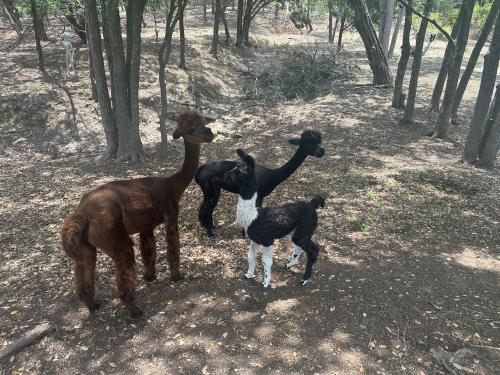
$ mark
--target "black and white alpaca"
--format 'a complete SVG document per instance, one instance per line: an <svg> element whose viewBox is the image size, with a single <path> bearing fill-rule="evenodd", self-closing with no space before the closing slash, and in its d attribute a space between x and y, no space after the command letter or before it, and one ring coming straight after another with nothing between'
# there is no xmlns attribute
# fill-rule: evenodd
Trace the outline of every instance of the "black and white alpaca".
<svg viewBox="0 0 500 375"><path fill-rule="evenodd" d="M272 193L275 188L289 177L304 161L309 156L314 156L320 158L325 154L325 150L321 146L321 133L311 130L307 130L302 133L300 138L294 138L289 140L290 144L299 146L295 153L288 162L279 168L271 169L258 164L255 167L255 175L257 183L257 194L256 203L258 207L261 207L264 198ZM199 209L199 221L206 230L209 237L214 237L214 232L213 211L217 205L222 189L229 192L238 193L238 186L223 179L224 174L234 168L238 162L225 160L212 162L200 166L195 176L195 180L202 190L204 199Z"/></svg>
<svg viewBox="0 0 500 375"><path fill-rule="evenodd" d="M262 262L264 273L263 287L267 288L271 281L271 271L273 260L274 240L290 235L294 248L292 255L285 268L291 268L297 264L300 256L304 251L307 255L307 263L301 284L305 285L310 279L312 272L312 268L317 259L320 247L311 240L312 236L317 226L318 217L316 211L320 207L324 207L324 197L316 196L309 202L301 201L284 205L259 208L256 204L258 198L254 159L239 148L236 153L244 162L245 166L238 165L224 174L224 181L239 187L239 196L236 221L244 228L247 235L251 241L248 253L248 270L244 277L249 278L254 278L257 251L263 246Z"/></svg>

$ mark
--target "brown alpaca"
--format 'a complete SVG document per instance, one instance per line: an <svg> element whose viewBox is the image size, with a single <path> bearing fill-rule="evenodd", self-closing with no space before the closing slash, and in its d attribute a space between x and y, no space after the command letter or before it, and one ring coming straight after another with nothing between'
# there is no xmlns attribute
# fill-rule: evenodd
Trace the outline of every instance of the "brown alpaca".
<svg viewBox="0 0 500 375"><path fill-rule="evenodd" d="M199 164L200 144L204 142L211 142L214 137L210 129L206 127L202 117L194 112L184 112L177 117L177 127L173 135L173 139L184 138L185 156L182 168L171 177L149 177L111 182L101 186L83 196L75 212L67 216L62 227L62 245L64 250L75 262L75 273L76 289L79 297L87 306L90 312L100 307L95 298L95 281L96 247L111 257L115 265L115 273L119 296L133 317L141 316L142 312L137 306L135 288L136 280L135 259L131 234L140 233L140 251L145 270L144 279L149 282L155 279L156 250L153 229L161 223L165 223L167 240L167 259L169 264L171 280L176 281L183 278L179 264L180 247L178 223L179 202L183 193L193 178Z"/></svg>

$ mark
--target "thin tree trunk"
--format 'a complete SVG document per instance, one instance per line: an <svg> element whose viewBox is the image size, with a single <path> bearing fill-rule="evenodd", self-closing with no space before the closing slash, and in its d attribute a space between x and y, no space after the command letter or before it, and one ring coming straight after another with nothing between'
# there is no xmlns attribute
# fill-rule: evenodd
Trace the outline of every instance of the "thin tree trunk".
<svg viewBox="0 0 500 375"><path fill-rule="evenodd" d="M364 44L368 59L373 75L373 85L392 85L392 79L386 56L383 52L376 34L369 14L365 0L350 0L355 13L355 18L354 23L357 29L360 34Z"/></svg>
<svg viewBox="0 0 500 375"><path fill-rule="evenodd" d="M243 43L243 17L245 4L245 0L238 0L237 13L237 29L236 42L236 46L242 47Z"/></svg>
<svg viewBox="0 0 500 375"><path fill-rule="evenodd" d="M493 167L499 148L500 140L500 83L496 89L495 99L490 109L490 113L486 122L480 147L478 165L485 168L489 168Z"/></svg>
<svg viewBox="0 0 500 375"><path fill-rule="evenodd" d="M394 56L393 55L399 32L404 12L404 8L400 6L398 13L398 15L395 27L393 32L389 49L387 57L390 59Z"/></svg>
<svg viewBox="0 0 500 375"><path fill-rule="evenodd" d="M393 18L394 6L394 0L385 0L384 5L385 5L383 21L382 36L380 39L381 48L386 56L388 55L389 43L389 37L390 37Z"/></svg>
<svg viewBox="0 0 500 375"><path fill-rule="evenodd" d="M221 10L221 20L223 24L224 28L225 36L225 44L228 45L230 44L230 33L226 17L225 15L226 7L225 5Z"/></svg>
<svg viewBox="0 0 500 375"><path fill-rule="evenodd" d="M214 19L213 35L212 42L212 48L211 53L213 57L217 59L218 55L218 40L219 26L221 15L220 16L221 10L220 0L214 0L215 2L215 7L216 7Z"/></svg>
<svg viewBox="0 0 500 375"><path fill-rule="evenodd" d="M98 96L95 78L95 75L93 65L92 51L91 48L88 31L88 24L87 17L86 13L84 17L85 23L85 30L87 30L86 35L86 43L88 51L88 60L89 72L89 76L91 83L91 99L96 102L98 102Z"/></svg>
<svg viewBox="0 0 500 375"><path fill-rule="evenodd" d="M426 19L422 19L416 38L416 42L413 57L413 63L408 92L407 102L405 108L404 115L402 121L404 123L409 123L413 121L413 117L419 76L423 49L428 22ZM424 11L424 16L428 17L433 7L433 0L426 0Z"/></svg>
<svg viewBox="0 0 500 375"><path fill-rule="evenodd" d="M454 49L452 43L448 42L443 58L440 70L434 86L433 92L430 103L427 109L430 112L434 112L439 110L441 95L444 87L452 57L453 57ZM454 25L451 33L451 37L455 40L456 37L461 25L464 14L464 5L462 5Z"/></svg>
<svg viewBox="0 0 500 375"><path fill-rule="evenodd" d="M16 33L17 33L18 37L21 36L20 26L19 23L14 20L14 16L8 8L4 1L0 0L0 2L2 5L4 11L8 18L11 25Z"/></svg>
<svg viewBox="0 0 500 375"><path fill-rule="evenodd" d="M207 0L203 0L203 18L205 24L207 21Z"/></svg>
<svg viewBox="0 0 500 375"><path fill-rule="evenodd" d="M32 17L35 36L36 46L38 57L38 63L40 71L45 72L44 64L44 60L42 48L41 44L40 25L41 24L37 9L36 0L31 0L31 11Z"/></svg>
<svg viewBox="0 0 500 375"><path fill-rule="evenodd" d="M404 78L411 50L410 40L410 36L412 20L412 13L406 9L405 16L405 22L403 31L403 35L400 59L399 58L395 82L395 84L392 102L392 107L399 109L404 108L405 104L405 97L402 92ZM412 0L408 1L409 6L412 6Z"/></svg>
<svg viewBox="0 0 500 375"><path fill-rule="evenodd" d="M464 4L465 10L462 24L457 35L456 51L450 68L448 73L448 77L441 110L439 114L436 126L434 130L433 138L443 138L447 137L451 114L451 110L457 87L463 55L467 44L473 9L475 0L464 0Z"/></svg>
<svg viewBox="0 0 500 375"><path fill-rule="evenodd" d="M186 42L185 38L184 21L184 7L182 3L184 1L182 0L177 1L179 2L178 6L180 14L179 19L179 24L180 46L180 53L179 68L186 70L185 56Z"/></svg>
<svg viewBox="0 0 500 375"><path fill-rule="evenodd" d="M342 43L343 33L345 29L346 14L342 14L340 26L339 30L339 34L337 44L337 51L340 51L342 48Z"/></svg>
<svg viewBox="0 0 500 375"><path fill-rule="evenodd" d="M469 163L474 164L479 154L479 149L485 122L490 104L495 84L500 55L500 17L497 17L493 34L488 53L484 57L483 73L482 74L480 87L474 110L472 117L471 122L464 149L463 159Z"/></svg>
<svg viewBox="0 0 500 375"><path fill-rule="evenodd" d="M161 103L160 118L160 134L161 136L160 151L162 155L166 154L168 146L168 135L166 125L168 103L167 98L166 75L165 69L170 57L171 51L173 33L177 22L179 13L175 17L174 15L176 8L176 0L170 0L168 11L166 17L165 31L163 40L158 52L159 70L160 98Z"/></svg>
<svg viewBox="0 0 500 375"><path fill-rule="evenodd" d="M107 142L108 157L113 158L117 152L118 140L115 119L112 109L109 94L104 65L103 54L101 43L101 39L96 0L85 0L85 13L87 20L87 26L88 45L91 52L90 55L92 59L92 66L95 77L96 88L101 117Z"/></svg>
<svg viewBox="0 0 500 375"><path fill-rule="evenodd" d="M451 112L454 118L456 115L468 83L475 67L481 51L492 29L500 8L500 0L494 0L484 25L469 58L466 68L463 73L457 88Z"/></svg>
<svg viewBox="0 0 500 375"><path fill-rule="evenodd" d="M328 8L329 13L328 18L328 41L331 43L333 39L332 37L333 31L333 13L330 3L329 5L329 10Z"/></svg>
<svg viewBox="0 0 500 375"><path fill-rule="evenodd" d="M336 17L335 22L332 33L331 41L329 42L334 43L335 39L336 32L338 24L338 17Z"/></svg>
<svg viewBox="0 0 500 375"><path fill-rule="evenodd" d="M243 42L245 45L249 45L249 34L250 26L252 19L252 15L253 1L255 0L246 0L246 6L245 11L243 17L243 21L242 26L243 30Z"/></svg>

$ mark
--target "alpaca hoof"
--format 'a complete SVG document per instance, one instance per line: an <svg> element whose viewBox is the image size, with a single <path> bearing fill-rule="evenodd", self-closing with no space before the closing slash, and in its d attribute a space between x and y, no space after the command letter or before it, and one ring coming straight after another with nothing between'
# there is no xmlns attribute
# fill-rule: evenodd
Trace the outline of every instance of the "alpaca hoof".
<svg viewBox="0 0 500 375"><path fill-rule="evenodd" d="M89 312L91 312L95 311L99 309L101 305L99 302L95 301L94 303L89 306L88 307Z"/></svg>
<svg viewBox="0 0 500 375"><path fill-rule="evenodd" d="M263 286L264 288L268 288L270 284L265 282L264 281Z"/></svg>
<svg viewBox="0 0 500 375"><path fill-rule="evenodd" d="M136 319L142 317L143 313L143 311L137 307L134 308L129 310L131 318Z"/></svg>
<svg viewBox="0 0 500 375"><path fill-rule="evenodd" d="M183 280L185 277L185 273L180 271L176 271L172 273L171 274L170 279L175 282Z"/></svg>
<svg viewBox="0 0 500 375"><path fill-rule="evenodd" d="M156 274L152 273L154 274L145 274L144 276L144 280L147 282L151 282L157 279Z"/></svg>
<svg viewBox="0 0 500 375"><path fill-rule="evenodd" d="M251 279L255 278L255 275L253 274L249 274L247 273L243 276L247 279Z"/></svg>
<svg viewBox="0 0 500 375"><path fill-rule="evenodd" d="M213 229L207 229L207 235L209 238L213 238L215 237L215 233Z"/></svg>
<svg viewBox="0 0 500 375"><path fill-rule="evenodd" d="M303 280L300 282L300 286L304 286L308 283L310 279L306 279L308 280Z"/></svg>

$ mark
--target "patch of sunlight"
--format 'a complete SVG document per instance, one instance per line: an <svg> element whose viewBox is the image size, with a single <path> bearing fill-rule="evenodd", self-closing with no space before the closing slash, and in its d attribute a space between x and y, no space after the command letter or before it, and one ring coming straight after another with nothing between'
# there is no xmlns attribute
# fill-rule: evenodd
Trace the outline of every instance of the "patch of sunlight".
<svg viewBox="0 0 500 375"><path fill-rule="evenodd" d="M266 309L265 308L266 313L275 315L278 314L283 315L287 315L289 311L300 304L300 301L296 298L291 298L289 299L283 299L274 301L267 304Z"/></svg>
<svg viewBox="0 0 500 375"><path fill-rule="evenodd" d="M447 254L446 256L451 258L461 265L469 268L476 269L493 272L500 273L500 257L491 255L471 248L465 248L461 253L455 254Z"/></svg>

